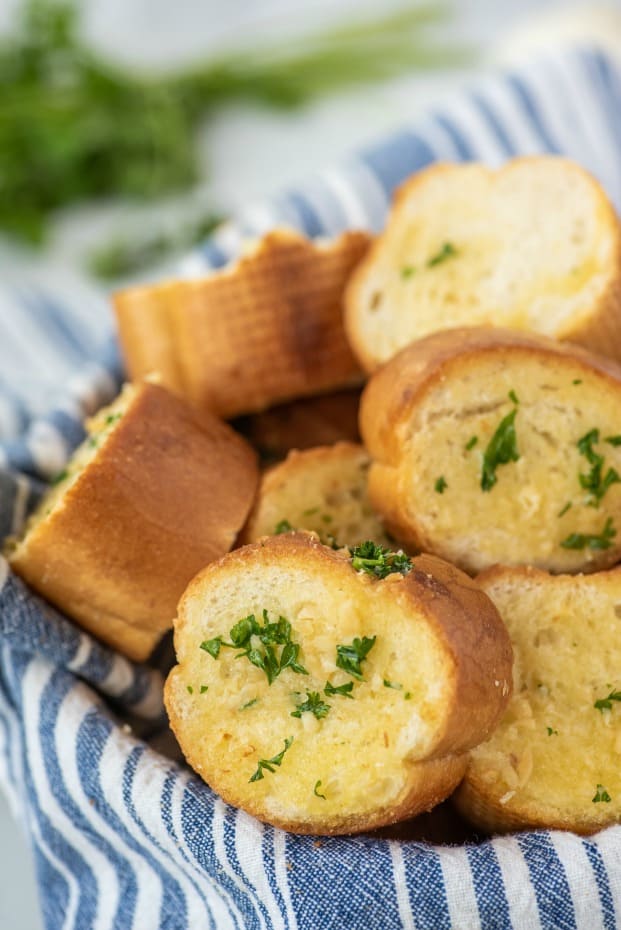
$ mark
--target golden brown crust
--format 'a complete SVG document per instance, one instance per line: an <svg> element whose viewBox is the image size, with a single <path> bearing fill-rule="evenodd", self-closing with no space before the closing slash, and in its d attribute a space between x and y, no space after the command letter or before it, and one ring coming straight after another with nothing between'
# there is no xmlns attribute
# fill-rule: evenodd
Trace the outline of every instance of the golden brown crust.
<svg viewBox="0 0 621 930"><path fill-rule="evenodd" d="M513 158L498 169L490 169L480 165L457 165L453 163L436 163L413 175L400 185L395 194L385 233L375 238L365 256L351 276L345 294L345 327L348 339L357 358L365 371L371 373L388 359L379 357L377 348L364 330L362 314L364 305L363 294L366 279L374 268L383 264L387 237L392 223L396 228L402 224L402 214L414 223L419 190L439 178L461 171L464 175L464 185L468 184L467 172L471 170L485 171L491 180L500 173L506 175L521 171L525 165L535 168L543 162L554 162L557 171L566 171L568 186L576 174L582 181L587 179L597 206L598 223L602 229L606 229L613 242L613 256L608 269L609 280L592 305L580 313L571 313L552 334L555 338L585 347L589 350L621 361L621 226L615 210L599 182L579 165L563 157L534 155ZM468 315L463 310L451 321L440 324L442 328L462 326ZM543 331L548 322L544 320L540 326L533 322L523 328ZM522 329L517 321L522 313L517 313L515 322L499 318L499 322ZM427 332L420 332L407 340L424 337Z"/></svg>
<svg viewBox="0 0 621 930"><path fill-rule="evenodd" d="M359 442L360 437L358 427L358 412L361 390L355 389L304 399L281 405L251 416L239 427L266 460L276 460L284 458L290 450L296 449L300 450L332 444L341 441Z"/></svg>
<svg viewBox="0 0 621 930"><path fill-rule="evenodd" d="M286 400L327 392L360 383L362 376L345 337L342 322L342 294L347 278L368 247L369 235L352 231L321 247L290 230L281 230L266 234L254 250L232 265L201 280L182 282L173 297L173 310L182 372L190 401L198 407L207 407L226 417L258 411Z"/></svg>
<svg viewBox="0 0 621 930"><path fill-rule="evenodd" d="M166 682L165 699L172 727L189 762L225 800L274 825L297 832L331 834L358 832L412 817L444 799L461 779L466 765L466 752L491 732L501 715L509 696L512 656L507 634L495 608L473 581L453 567L432 556L415 557L413 570L405 576L393 575L382 581L352 570L351 561L342 553L333 552L308 534L288 534L266 539L233 552L195 577L180 601L175 628L175 645L179 663ZM362 814L343 805L327 814L326 808L310 811L301 803L295 816L275 813L248 787L246 769L251 769L254 747L249 748L249 761L236 769L235 755L230 756L234 774L228 775L210 761L195 735L206 730L200 714L194 718L186 688L189 679L209 682L205 700L218 701L217 690L226 679L209 679L218 663L196 664L199 641L205 634L203 605L222 602L222 593L237 585L249 585L249 595L255 595L260 577L270 578L270 591L282 592L274 611L288 614L287 598L296 594L283 595L285 575L296 576L295 591L302 585L309 599L314 578L321 578L321 587L328 598L331 590L345 596L369 598L364 611L373 618L374 610L385 611L390 603L414 624L423 623L442 653L445 670L446 702L442 700L436 726L423 758L413 756L408 759L407 782L396 803L379 800ZM273 698L275 702L280 685L276 683L261 697L262 715L256 734L259 741L279 713L267 703ZM218 720L226 720L226 739L235 738L236 716L223 708L216 711ZM311 735L302 729L290 749L289 766L295 767L296 752ZM347 711L361 707L359 726L365 729L368 710L360 699L344 702ZM320 736L311 751L313 759L325 756ZM302 658L307 664L312 651L309 642L301 639ZM282 735L278 723L270 741L274 746ZM310 777L303 762L298 777ZM347 772L343 779L348 783L353 773ZM303 621L291 619L294 629ZM219 736L214 730L212 740L217 743ZM329 615L339 612L335 605ZM392 648L401 650L401 641Z"/></svg>
<svg viewBox="0 0 621 930"><path fill-rule="evenodd" d="M194 573L229 550L251 505L258 477L255 455L245 441L218 419L202 417L200 426L184 403L159 386L146 383L138 386L133 401L97 454L68 489L61 502L29 531L10 558L11 567L42 595L105 642L134 659L144 660L173 620L178 599Z"/></svg>
<svg viewBox="0 0 621 930"><path fill-rule="evenodd" d="M157 373L161 384L179 394L183 393L182 375L176 347L175 333L171 316L171 299L178 285L176 281L168 281L155 285L130 287L112 295L122 353L130 380L138 381L153 373Z"/></svg>

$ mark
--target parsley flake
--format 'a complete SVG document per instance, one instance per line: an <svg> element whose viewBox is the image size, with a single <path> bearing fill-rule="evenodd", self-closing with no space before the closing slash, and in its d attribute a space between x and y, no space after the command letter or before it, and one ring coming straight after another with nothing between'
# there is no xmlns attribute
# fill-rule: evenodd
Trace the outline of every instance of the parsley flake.
<svg viewBox="0 0 621 930"><path fill-rule="evenodd" d="M355 684L351 681L338 686L334 686L329 682L327 681L323 692L328 696L339 695L348 698L353 699L352 691Z"/></svg>
<svg viewBox="0 0 621 930"><path fill-rule="evenodd" d="M62 482L68 477L69 473L67 469L63 469L51 479L51 485L54 486Z"/></svg>
<svg viewBox="0 0 621 930"><path fill-rule="evenodd" d="M606 437L604 441L614 447L621 446L621 435L616 435L612 436Z"/></svg>
<svg viewBox="0 0 621 930"><path fill-rule="evenodd" d="M599 442L599 429L593 429L580 439L577 444L578 450L587 460L592 467L587 474L582 473L578 475L581 487L590 492L589 506L597 507L608 489L612 484L621 482L621 478L616 470L610 466L603 477L602 473L604 462L604 457L596 452L593 447L595 443Z"/></svg>
<svg viewBox="0 0 621 930"><path fill-rule="evenodd" d="M200 688L200 694L203 694L207 692L208 690L208 686L206 685L201 685Z"/></svg>
<svg viewBox="0 0 621 930"><path fill-rule="evenodd" d="M238 709L242 710L242 711L258 703L259 699L256 697L247 702Z"/></svg>
<svg viewBox="0 0 621 930"><path fill-rule="evenodd" d="M518 409L516 407L501 420L484 453L481 480L481 490L486 491L491 491L497 481L496 470L499 466L518 461L520 457L517 446L517 441L514 422Z"/></svg>
<svg viewBox="0 0 621 930"><path fill-rule="evenodd" d="M606 790L603 785L597 783L597 788L595 796L591 799L593 803L597 803L602 802L609 803L611 802L611 798L609 794Z"/></svg>
<svg viewBox="0 0 621 930"><path fill-rule="evenodd" d="M554 735L558 735L558 731L549 726L546 727L546 728L548 736Z"/></svg>
<svg viewBox="0 0 621 930"><path fill-rule="evenodd" d="M363 571L378 578L383 579L392 573L408 574L412 567L412 563L409 557L400 551L392 551L375 543L370 539L351 549L352 567L357 571Z"/></svg>
<svg viewBox="0 0 621 930"><path fill-rule="evenodd" d="M614 529L611 516L606 521L606 522L600 535L573 533L560 543L563 548L575 550L580 550L585 548L589 548L593 550L604 550L611 547L613 538L617 535L616 529Z"/></svg>
<svg viewBox="0 0 621 930"><path fill-rule="evenodd" d="M270 759L264 760L263 759L259 760L257 770L249 780L250 783L263 779L264 777L263 771L266 770L273 773L275 768L281 766L284 756L294 740L294 736L284 739L284 749L279 753Z"/></svg>
<svg viewBox="0 0 621 930"><path fill-rule="evenodd" d="M370 638L365 636L361 639L357 637L353 640L351 644L339 644L336 648L337 655L336 662L337 667L341 668L353 677L362 680L362 673L361 664L367 657L376 642L376 635Z"/></svg>
<svg viewBox="0 0 621 930"><path fill-rule="evenodd" d="M290 532L295 529L287 519L281 519L276 525L274 531L274 535L278 535Z"/></svg>
<svg viewBox="0 0 621 930"><path fill-rule="evenodd" d="M559 512L557 515L558 519L559 518L565 515L572 506L572 502L570 501L569 500Z"/></svg>
<svg viewBox="0 0 621 930"><path fill-rule="evenodd" d="M605 710L612 710L612 701L621 702L621 691L616 691L612 690L606 698L599 699L595 701L594 706L597 709L601 711Z"/></svg>
<svg viewBox="0 0 621 930"><path fill-rule="evenodd" d="M330 709L330 705L322 701L319 692L307 692L307 700L297 705L296 710L291 713L292 717L301 718L303 713L308 712L312 713L317 719L322 719L326 717Z"/></svg>
<svg viewBox="0 0 621 930"><path fill-rule="evenodd" d="M325 800L326 798L325 794L320 793L318 789L320 788L322 784L322 780L318 780L315 784L313 791L314 795Z"/></svg>
<svg viewBox="0 0 621 930"><path fill-rule="evenodd" d="M440 264L450 258L458 255L458 251L454 245L450 242L445 242L439 251L427 261L427 268L431 268Z"/></svg>
<svg viewBox="0 0 621 930"><path fill-rule="evenodd" d="M405 280L409 278L416 273L416 267L411 265L407 265L401 268L401 277Z"/></svg>
<svg viewBox="0 0 621 930"><path fill-rule="evenodd" d="M582 379L574 379L572 382L573 385L577 385L582 384Z"/></svg>
<svg viewBox="0 0 621 930"><path fill-rule="evenodd" d="M477 443L479 438L475 435L473 435L465 445L465 450L468 451L472 450Z"/></svg>
<svg viewBox="0 0 621 930"><path fill-rule="evenodd" d="M190 695L194 694L194 690L192 686L191 685L187 685L187 690Z"/></svg>
<svg viewBox="0 0 621 930"><path fill-rule="evenodd" d="M513 389L508 392L508 396L512 401L513 403L517 405L519 404L519 400L514 390Z"/></svg>
<svg viewBox="0 0 621 930"><path fill-rule="evenodd" d="M444 477L445 476L440 476L436 481L434 487L435 491L440 494L443 494L444 490L449 487Z"/></svg>
<svg viewBox="0 0 621 930"><path fill-rule="evenodd" d="M235 658L247 658L249 662L264 671L270 685L287 668L298 674L308 674L307 670L298 662L300 645L291 640L291 624L282 616L275 622L270 622L267 610L263 610L263 627L256 619L254 614L245 617L232 627L230 631L231 642L224 642L220 636L201 643L200 648L208 652L214 659L218 658L222 646L241 650ZM277 646L283 646L279 656Z"/></svg>
<svg viewBox="0 0 621 930"><path fill-rule="evenodd" d="M384 687L390 688L396 690L402 690L403 686L402 684L385 679L384 678L383 683Z"/></svg>

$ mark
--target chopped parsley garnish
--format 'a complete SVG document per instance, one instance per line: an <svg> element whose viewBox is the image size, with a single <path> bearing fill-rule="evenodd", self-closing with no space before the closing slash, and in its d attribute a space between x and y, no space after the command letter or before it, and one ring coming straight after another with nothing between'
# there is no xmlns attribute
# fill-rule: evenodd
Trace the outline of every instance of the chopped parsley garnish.
<svg viewBox="0 0 621 930"><path fill-rule="evenodd" d="M203 694L207 692L208 690L208 686L206 685L201 685L200 688L200 694Z"/></svg>
<svg viewBox="0 0 621 930"><path fill-rule="evenodd" d="M318 513L320 508L317 506L318 507L313 507L303 511L303 516L310 516L315 514Z"/></svg>
<svg viewBox="0 0 621 930"><path fill-rule="evenodd" d="M327 799L325 795L325 794L320 793L318 789L322 786L322 780L318 780L315 784L313 791L314 795L318 797L323 799Z"/></svg>
<svg viewBox="0 0 621 930"><path fill-rule="evenodd" d="M403 279L407 279L411 277L416 271L416 267L411 265L407 265L402 267L401 272L401 276Z"/></svg>
<svg viewBox="0 0 621 930"><path fill-rule="evenodd" d="M338 686L334 686L329 682L327 681L323 692L328 696L339 695L353 699L352 691L355 684L351 681Z"/></svg>
<svg viewBox="0 0 621 930"><path fill-rule="evenodd" d="M572 506L572 502L570 501L569 500L559 512L557 515L558 518L562 517Z"/></svg>
<svg viewBox="0 0 621 930"><path fill-rule="evenodd" d="M308 674L307 670L297 662L300 646L291 639L291 625L282 615L277 622L269 622L267 610L263 610L263 627L256 619L254 614L245 617L231 628L230 633L231 642L224 642L220 636L201 643L200 648L208 652L216 660L223 646L240 650L236 658L247 657L249 662L264 671L270 684L287 668L298 674ZM259 640L260 646L252 642L254 636ZM283 646L279 656L277 646Z"/></svg>
<svg viewBox="0 0 621 930"><path fill-rule="evenodd" d="M187 690L190 695L194 694L194 690L192 686L191 685L187 685Z"/></svg>
<svg viewBox="0 0 621 930"><path fill-rule="evenodd" d="M621 446L621 435L612 436L606 437L604 441L614 447Z"/></svg>
<svg viewBox="0 0 621 930"><path fill-rule="evenodd" d="M614 529L611 516L606 521L602 533L598 535L574 533L570 534L566 539L561 542L560 546L567 549L578 550L589 548L595 550L604 550L609 548L612 544L612 540L617 534L616 530Z"/></svg>
<svg viewBox="0 0 621 930"><path fill-rule="evenodd" d="M361 639L356 636L350 645L342 644L337 645L336 650L337 654L336 665L353 677L362 680L362 673L361 664L367 657L376 642L376 635L370 638L365 636Z"/></svg>
<svg viewBox="0 0 621 930"><path fill-rule="evenodd" d="M105 425L111 425L117 422L122 418L122 414L119 412L112 414L108 414L105 419Z"/></svg>
<svg viewBox="0 0 621 930"><path fill-rule="evenodd" d="M439 251L427 261L427 267L430 268L437 266L448 259L457 255L458 251L454 245L450 242L445 242Z"/></svg>
<svg viewBox="0 0 621 930"><path fill-rule="evenodd" d="M284 749L279 753L270 759L266 760L259 760L257 769L253 776L249 779L250 783L263 779L264 777L263 771L266 770L273 773L275 768L281 766L284 756L294 740L294 736L292 736L284 740Z"/></svg>
<svg viewBox="0 0 621 930"><path fill-rule="evenodd" d="M385 679L384 678L383 683L384 687L390 688L396 690L402 690L403 687L402 684Z"/></svg>
<svg viewBox="0 0 621 930"><path fill-rule="evenodd" d="M598 454L593 447L595 443L599 442L599 429L593 429L586 434L578 441L577 446L581 455L585 456L591 467L587 474L579 473L579 480L581 487L590 493L591 497L588 503L596 508L608 489L612 484L620 482L621 478L615 468L609 468L603 477L602 473L604 462L604 456Z"/></svg>
<svg viewBox="0 0 621 930"><path fill-rule="evenodd" d="M357 571L363 571L382 579L393 573L408 574L412 567L412 563L408 556L401 552L396 552L375 543L370 539L351 549L352 567Z"/></svg>
<svg viewBox="0 0 621 930"><path fill-rule="evenodd" d="M99 434L95 434L90 437L88 441L88 446L91 448L97 448L99 443L100 438L101 438Z"/></svg>
<svg viewBox="0 0 621 930"><path fill-rule="evenodd" d="M244 710L258 703L259 699L256 697L250 700L240 707L240 710Z"/></svg>
<svg viewBox="0 0 621 930"><path fill-rule="evenodd" d="M621 691L611 691L606 698L599 699L595 701L594 706L598 710L602 711L606 709L611 710L613 701L617 702L621 702Z"/></svg>
<svg viewBox="0 0 621 930"><path fill-rule="evenodd" d="M287 519L282 519L275 525L274 535L278 535L289 532L295 529Z"/></svg>
<svg viewBox="0 0 621 930"><path fill-rule="evenodd" d="M69 473L67 469L63 469L51 479L51 485L56 485L62 482L68 477Z"/></svg>
<svg viewBox="0 0 621 930"><path fill-rule="evenodd" d="M512 401L514 403L517 405L519 404L519 400L514 390L513 389L508 392L508 396Z"/></svg>
<svg viewBox="0 0 621 930"><path fill-rule="evenodd" d="M479 438L475 435L473 435L466 444L465 446L465 450L468 451L472 450L477 443Z"/></svg>
<svg viewBox="0 0 621 930"><path fill-rule="evenodd" d="M481 490L490 492L497 481L496 470L499 466L518 461L520 457L517 446L517 441L514 422L518 410L516 406L512 411L503 418L487 446L484 454L481 478Z"/></svg>
<svg viewBox="0 0 621 930"><path fill-rule="evenodd" d="M606 790L602 784L598 784L595 796L592 798L592 802L595 803L603 802L607 803L611 802L611 798L609 794Z"/></svg>
<svg viewBox="0 0 621 930"><path fill-rule="evenodd" d="M434 488L437 493L442 494L448 486L444 476L440 476L435 483Z"/></svg>
<svg viewBox="0 0 621 930"><path fill-rule="evenodd" d="M326 717L330 709L330 705L322 701L319 692L307 692L307 700L297 705L296 710L291 713L292 717L301 718L302 714L306 712L311 712L318 720Z"/></svg>
<svg viewBox="0 0 621 930"><path fill-rule="evenodd" d="M574 379L572 382L573 385L578 385L582 383L582 379Z"/></svg>
<svg viewBox="0 0 621 930"><path fill-rule="evenodd" d="M549 726L546 727L546 728L548 736L554 735L558 735L558 731Z"/></svg>
<svg viewBox="0 0 621 930"><path fill-rule="evenodd" d="M333 518L331 515L327 514L323 514L321 517L321 521L326 524L329 524L333 522Z"/></svg>
<svg viewBox="0 0 621 930"><path fill-rule="evenodd" d="M408 691L409 692L405 692L404 696L404 700L411 700L412 698L412 693Z"/></svg>

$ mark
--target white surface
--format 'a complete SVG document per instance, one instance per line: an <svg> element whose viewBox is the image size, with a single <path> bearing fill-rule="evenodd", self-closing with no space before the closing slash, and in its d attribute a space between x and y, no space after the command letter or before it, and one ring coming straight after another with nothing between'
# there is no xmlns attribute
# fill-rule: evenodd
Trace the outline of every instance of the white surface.
<svg viewBox="0 0 621 930"><path fill-rule="evenodd" d="M176 202L177 213L200 200L230 210L248 199L264 195L292 182L317 167L329 163L356 146L413 117L421 106L453 90L464 80L464 73L442 73L429 77L405 79L328 100L289 115L240 107L222 113L206 130L204 146L209 159L209 179L199 193ZM195 56L228 43L227 37L244 35L277 37L308 26L318 27L351 8L358 17L362 10L385 11L383 0L335 3L331 0L254 0L152 0L88 0L87 34L103 49L112 49L121 58L137 60L146 67L156 61L176 62L184 50ZM0 930L37 930L41 925L36 899L31 855L20 829L14 822L4 801L0 796ZM572 3L550 0L463 0L455 5L459 13L452 33L461 38L489 43L490 52L498 53L512 25L530 11L572 7ZM144 223L144 212L114 206L95 215L76 210L61 223L53 246L57 259L73 263L80 247L107 226L118 228L119 219ZM0 0L0 25L6 24L16 0ZM528 39L521 34L520 54L528 50Z"/></svg>

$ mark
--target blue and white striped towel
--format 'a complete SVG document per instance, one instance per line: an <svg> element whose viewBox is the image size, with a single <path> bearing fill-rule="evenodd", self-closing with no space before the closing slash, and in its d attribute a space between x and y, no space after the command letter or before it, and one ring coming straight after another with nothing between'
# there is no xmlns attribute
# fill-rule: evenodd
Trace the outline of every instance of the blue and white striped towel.
<svg viewBox="0 0 621 930"><path fill-rule="evenodd" d="M104 649L27 591L0 562L0 780L23 818L32 840L46 926L52 930L176 930L212 928L391 930L441 930L445 928L596 930L621 927L621 825L587 839L564 833L543 831L452 848L366 837L322 839L287 835L223 804L206 786L166 754L160 671L136 666ZM330 235L348 227L381 228L392 190L410 173L437 159L481 159L493 165L512 155L546 151L567 154L591 170L621 208L621 67L596 51L576 50L548 56L521 73L489 78L383 143L357 155L339 168L320 172L297 190L248 211L185 263L188 274L222 263L235 254L242 236L285 223L314 236ZM41 481L56 472L81 436L80 418L113 395L121 376L116 349L93 356L95 327L85 325L85 311L100 312L71 293L49 292L38 282L21 282L0 296L0 430L4 439L0 477L0 528L3 534L18 529L41 489ZM63 381L63 398L47 416L32 417L50 390L49 371ZM91 358L89 366L67 380L78 354Z"/></svg>

